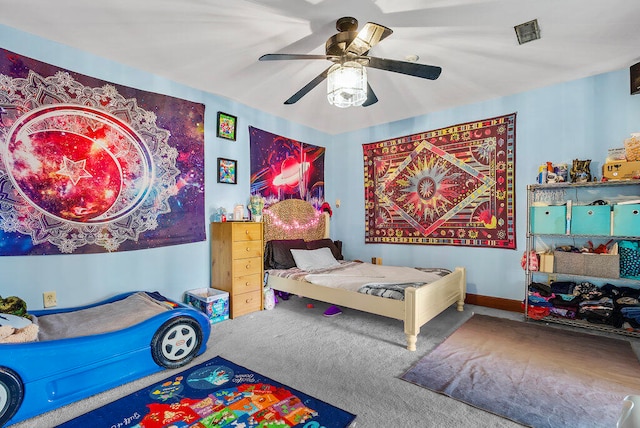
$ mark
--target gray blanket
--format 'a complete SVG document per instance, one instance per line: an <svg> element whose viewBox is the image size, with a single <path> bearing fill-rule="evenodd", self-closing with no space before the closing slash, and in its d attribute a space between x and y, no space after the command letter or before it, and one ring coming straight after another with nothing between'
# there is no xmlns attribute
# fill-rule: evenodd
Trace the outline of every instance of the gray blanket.
<svg viewBox="0 0 640 428"><path fill-rule="evenodd" d="M411 287L419 287L425 284L424 282L407 282L403 283L370 283L363 286L358 290L359 293L368 294L398 300L404 300L405 292L406 288ZM450 270L442 268L414 268L416 269L425 272L433 273L441 277L443 277L451 273Z"/></svg>
<svg viewBox="0 0 640 428"><path fill-rule="evenodd" d="M38 341L45 341L84 336L99 334L123 329L141 322L155 315L171 309L171 306L166 303L155 300L146 293L139 292L129 296L122 300L77 311L40 316L35 321L39 326Z"/></svg>

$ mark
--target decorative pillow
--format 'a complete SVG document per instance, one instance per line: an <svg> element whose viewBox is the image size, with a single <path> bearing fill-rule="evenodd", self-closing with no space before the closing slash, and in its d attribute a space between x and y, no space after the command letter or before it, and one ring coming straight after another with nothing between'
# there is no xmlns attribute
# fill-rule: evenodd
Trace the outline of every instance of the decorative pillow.
<svg viewBox="0 0 640 428"><path fill-rule="evenodd" d="M296 264L291 253L291 249L306 249L305 241L301 239L296 239L292 240L277 240L269 241L265 249L265 269L288 269L296 266Z"/></svg>
<svg viewBox="0 0 640 428"><path fill-rule="evenodd" d="M341 265L334 257L330 249L325 247L313 250L304 250L292 249L291 252L298 268L307 271L322 269Z"/></svg>
<svg viewBox="0 0 640 428"><path fill-rule="evenodd" d="M326 247L330 249L335 259L338 260L344 259L343 258L341 251L335 243L329 238L322 239L310 241L306 242L306 248L309 250L313 250Z"/></svg>

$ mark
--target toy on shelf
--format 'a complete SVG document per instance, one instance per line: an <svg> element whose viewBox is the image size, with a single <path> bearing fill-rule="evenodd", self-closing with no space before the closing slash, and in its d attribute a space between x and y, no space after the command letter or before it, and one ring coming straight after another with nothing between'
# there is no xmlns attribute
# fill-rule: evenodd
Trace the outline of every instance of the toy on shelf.
<svg viewBox="0 0 640 428"><path fill-rule="evenodd" d="M251 216L254 221L259 222L262 220L262 214L265 204L264 199L262 196L255 194L250 197L249 209L251 213Z"/></svg>
<svg viewBox="0 0 640 428"><path fill-rule="evenodd" d="M584 183L592 181L592 177L590 167L591 160L582 160L574 159L570 173L572 183Z"/></svg>
<svg viewBox="0 0 640 428"><path fill-rule="evenodd" d="M568 180L568 165L564 163L555 164L551 162L546 162L546 164L540 165L538 172L537 180L538 184L556 183L567 182Z"/></svg>

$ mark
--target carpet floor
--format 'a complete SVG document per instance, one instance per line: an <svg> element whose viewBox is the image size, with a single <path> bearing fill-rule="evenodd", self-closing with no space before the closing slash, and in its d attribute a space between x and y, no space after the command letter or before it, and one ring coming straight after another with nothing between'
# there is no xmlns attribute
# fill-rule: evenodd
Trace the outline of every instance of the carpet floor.
<svg viewBox="0 0 640 428"><path fill-rule="evenodd" d="M621 412L621 402L626 395L640 394L640 364L628 340L571 331L535 323L527 323L479 315L475 315L433 351L423 358L401 378L408 381L528 426L539 428L562 427L614 427Z"/></svg>
<svg viewBox="0 0 640 428"><path fill-rule="evenodd" d="M287 301L279 303L274 310L257 312L214 324L206 353L195 360L191 365L196 365L217 355L270 377L298 390L357 415L354 426L358 428L419 427L487 427L508 428L522 426L517 423L400 379L402 375L425 355L434 349L475 313L501 317L505 319L522 320L521 314L468 305L462 313L451 307L422 327L418 339L416 352L407 351L402 322L345 308L341 315L329 318L321 316L330 305L308 299L293 297ZM14 425L11 428L53 427L164 379L184 369L157 373ZM640 349L640 339L632 339L632 343Z"/></svg>

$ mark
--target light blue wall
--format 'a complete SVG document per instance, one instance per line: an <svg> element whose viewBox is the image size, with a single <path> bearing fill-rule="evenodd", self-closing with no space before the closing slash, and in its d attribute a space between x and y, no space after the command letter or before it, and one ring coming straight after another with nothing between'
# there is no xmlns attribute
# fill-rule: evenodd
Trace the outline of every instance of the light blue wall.
<svg viewBox="0 0 640 428"><path fill-rule="evenodd" d="M325 146L331 138L325 134L245 106L221 97L210 94L83 52L0 25L0 47L33 58L80 73L115 83L181 98L205 104L205 163L206 181L205 207L207 227L211 216L218 207L223 206L230 210L238 203L247 204L249 196L249 125L315 145ZM134 290L157 290L171 298L180 299L185 290L209 286L210 280L209 242L196 243L154 249L106 254L43 256L0 257L0 296L17 295L25 300L30 309L42 308L42 292L51 290L56 291L59 306L72 306L88 303L122 292ZM218 156L238 160L238 185L216 183L215 163ZM238 117L237 141L233 142L216 138L216 115L220 110Z"/></svg>
<svg viewBox="0 0 640 428"><path fill-rule="evenodd" d="M466 106L336 136L327 155L326 172L333 185L327 186L327 199L334 206L336 199L341 199L341 207L334 210L331 233L334 239L343 239L346 258L357 258L368 261L372 257L382 257L384 264L418 266L467 267L468 293L520 300L524 297L524 273L520 266L520 259L525 247L526 217L526 185L534 183L538 166L546 161L571 163L573 159L592 159L592 172L599 177L608 148L620 147L631 132L640 132L640 96L629 96L629 70L619 71ZM363 144L430 130L461 123L513 113L517 111L516 130L516 213L517 251L440 246L364 244L364 190L362 148Z"/></svg>
<svg viewBox="0 0 640 428"><path fill-rule="evenodd" d="M525 187L534 181L538 165L546 161L569 162L575 158L594 160L593 172L600 170L607 148L620 146L629 133L640 131L640 96L629 96L628 69L471 105L365 129L351 133L331 136L219 97L0 25L0 47L55 65L115 83L186 99L206 105L205 132L206 204L207 222L216 208L222 206L230 208L237 203L246 203L249 193L249 125L304 142L327 147L325 167L327 201L334 207L331 230L332 238L343 240L346 257L367 260L374 256L382 257L385 264L455 267L460 264L468 268L469 293L522 300L524 275L520 265L520 257L524 248L526 208ZM454 124L506 114L517 111L516 158L516 206L518 250L475 249L440 246L384 245L364 244L364 202L362 144L434 129ZM71 306L91 302L116 293L138 289L157 290L173 298L180 298L184 290L208 286L210 274L208 242L109 254L13 257L0 257L0 296L19 295L32 310L42 307L42 291L56 290L60 306ZM216 111L223 111L239 117L238 141L232 142L215 138ZM237 185L217 184L215 177L215 163L217 156L238 160L239 173ZM341 208L335 208L336 198L342 200Z"/></svg>

